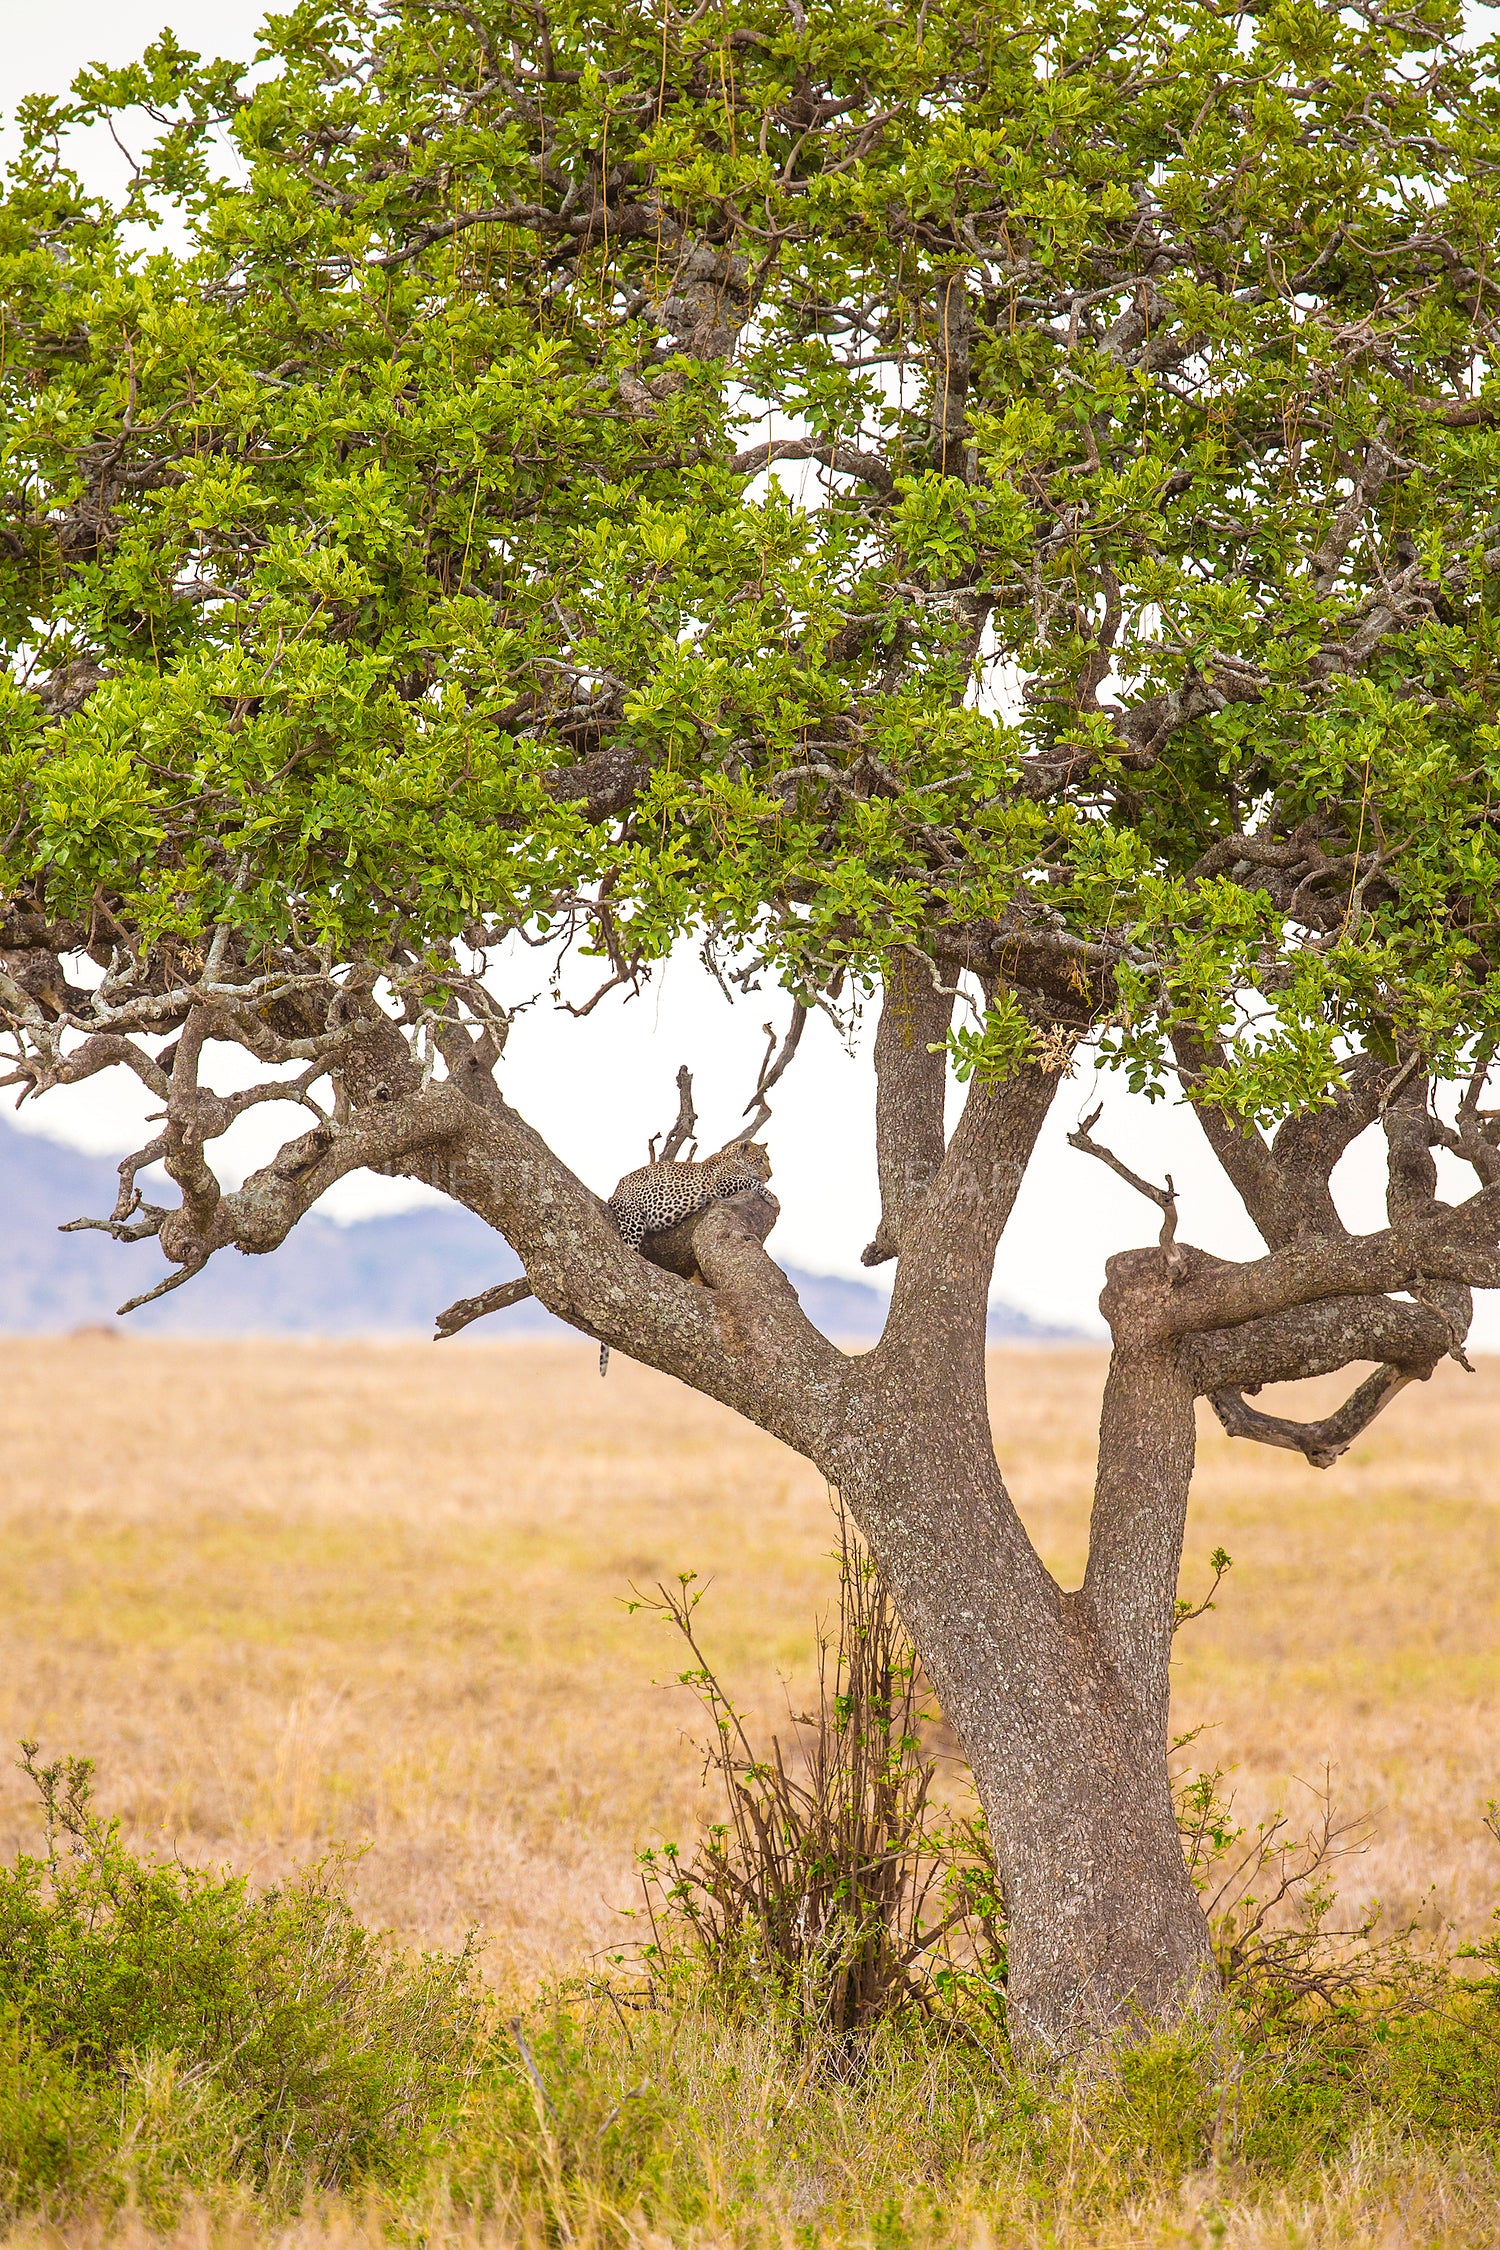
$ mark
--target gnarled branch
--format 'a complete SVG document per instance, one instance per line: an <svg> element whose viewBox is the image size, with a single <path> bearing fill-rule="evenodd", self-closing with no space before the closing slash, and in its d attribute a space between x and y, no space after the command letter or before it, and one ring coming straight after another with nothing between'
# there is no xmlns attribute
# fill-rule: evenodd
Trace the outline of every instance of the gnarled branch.
<svg viewBox="0 0 1500 2250"><path fill-rule="evenodd" d="M1220 1390L1210 1395L1212 1405L1227 1435L1302 1453L1313 1467L1330 1468L1401 1390L1428 1376L1386 1364L1364 1381L1337 1411L1315 1422L1298 1422L1270 1415L1250 1406L1238 1390Z"/></svg>

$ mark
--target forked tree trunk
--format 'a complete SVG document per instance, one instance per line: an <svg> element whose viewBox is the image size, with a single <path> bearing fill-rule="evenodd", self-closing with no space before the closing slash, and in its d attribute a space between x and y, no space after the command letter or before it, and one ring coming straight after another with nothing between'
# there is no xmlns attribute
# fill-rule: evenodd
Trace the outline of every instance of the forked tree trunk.
<svg viewBox="0 0 1500 2250"><path fill-rule="evenodd" d="M1260 1150L1276 1191L1252 1213L1273 1250L1240 1266L1176 1242L1172 1193L1135 1181L1164 1211L1158 1246L1112 1257L1101 1307L1113 1335L1084 1584L1066 1593L1037 1557L998 1471L987 1417L984 1314L996 1253L1064 1065L1054 1052L995 1086L975 1081L953 1133L944 1136L942 1046L951 994L913 974L893 977L876 1046L882 1220L869 1259L898 1261L889 1320L874 1351L850 1358L814 1329L764 1244L778 1207L759 1187L724 1198L635 1252L600 1203L505 1102L482 1052L447 1041L448 1081L427 1084L390 1025L353 1047L340 1066L351 1119L336 1137L313 1131L233 1195L192 1197L199 1146L185 1127L180 1257L200 1263L230 1240L258 1253L274 1247L333 1180L353 1169L398 1170L452 1195L507 1236L542 1302L566 1321L732 1407L815 1463L844 1494L890 1584L971 1764L992 1832L1010 1918L1010 2005L1018 2047L1039 2060L1079 2056L1164 2023L1212 2012L1218 1995L1208 1935L1176 1834L1166 1764L1173 1609L1194 1451L1194 1398L1311 1375L1367 1358L1387 1362L1335 1418L1307 1428L1253 1415L1272 1438L1328 1460L1405 1380L1429 1372L1467 1322L1464 1274L1493 1275L1494 1187L1453 1213L1435 1202L1430 1123L1390 1109L1394 1224L1373 1238L1332 1238L1313 1191L1388 1085L1375 1070L1317 1130L1299 1124L1301 1165ZM1387 1296L1416 1277L1426 1290L1457 1288L1454 1314ZM1448 1225L1469 1230L1455 1251L1438 1237Z"/></svg>
<svg viewBox="0 0 1500 2250"><path fill-rule="evenodd" d="M474 1158L421 1173L506 1228L550 1310L731 1405L814 1462L843 1494L883 1570L969 1760L992 1833L1008 1909L1011 2022L1020 2048L1040 2060L1069 2057L1213 2007L1217 1990L1208 1936L1175 1828L1166 1765L1171 1624L1194 1443L1194 1393L1172 1336L1187 1256L1168 1247L1113 1258L1103 1305L1116 1345L1105 1401L1087 1579L1064 1593L1037 1557L998 1472L987 1412L984 1317L996 1250L1059 1081L1059 1059L971 1088L955 1131L943 1139L941 1045L950 998L927 980L892 984L878 1043L882 1224L869 1256L898 1261L890 1315L876 1349L851 1359L815 1331L763 1245L777 1206L759 1190L725 1199L634 1254L498 1095L486 1096L495 1128L469 1134Z"/></svg>
<svg viewBox="0 0 1500 2250"><path fill-rule="evenodd" d="M995 1849L1007 1910L1010 2015L1018 2045L1033 2061L1074 2059L1161 2024L1213 2012L1219 1989L1204 1915L1186 1867L1167 1770L1167 1666L1191 1445L1192 1391L1179 1380L1168 1412L1141 1449L1128 1443L1140 1404L1138 1371L1117 1357L1105 1406L1092 1552L1119 1556L1119 1589L1096 1567L1076 1593L1060 1590L1032 1549L996 1466L978 1366L950 1365L939 1396L914 1399L872 1420L844 1495L865 1531L970 1764ZM1156 1380L1147 1379L1147 1396L1164 1406Z"/></svg>
<svg viewBox="0 0 1500 2250"><path fill-rule="evenodd" d="M1068 2057L1110 2038L1205 2011L1218 1991L1206 1920L1187 1871L1172 1801L1165 1748L1117 1675L1101 1660L1077 1594L1020 1603L974 1568L961 1543L940 1557L936 1542L919 1577L894 1564L874 1527L885 1509L867 1500L863 1512L909 1629L969 1761L996 1853L1007 1913L1011 2025L1022 2047L1038 2057Z"/></svg>

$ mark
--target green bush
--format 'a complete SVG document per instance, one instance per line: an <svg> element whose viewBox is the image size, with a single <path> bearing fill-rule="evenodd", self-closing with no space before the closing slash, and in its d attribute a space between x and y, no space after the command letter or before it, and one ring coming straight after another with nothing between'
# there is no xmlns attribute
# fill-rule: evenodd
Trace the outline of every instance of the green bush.
<svg viewBox="0 0 1500 2250"><path fill-rule="evenodd" d="M847 2033L762 1959L758 2007L734 1981L649 1959L635 1978L575 1982L513 2017L482 2004L470 1957L418 1958L360 1927L340 1891L335 1862L257 1896L237 1877L134 1854L93 1810L85 1762L40 1766L30 1745L22 1759L41 1796L46 1848L0 1872L0 2215L131 2208L164 2225L189 2198L237 2198L270 2221L307 2196L356 2192L379 2236L424 2234L442 2212L531 2239L626 2244L647 2227L664 2242L938 2244L985 2227L1030 2244L1066 2222L1079 2240L1207 2180L1242 2213L1353 2181L1355 2198L1426 2164L1443 2182L1500 2179L1500 1931L1459 1961L1409 1945L1346 1944L1312 1917L1246 1953L1222 2023L1137 2047L1079 2082L1026 2083L1013 2069L1000 2019L982 2007L907 2008L870 2021L852 2067ZM1213 1833L1205 1867L1233 1844L1232 1825L1200 1789ZM1306 1862L1273 1828L1271 1872ZM1259 1909L1244 1891L1233 1928L1244 1936Z"/></svg>
<svg viewBox="0 0 1500 2250"><path fill-rule="evenodd" d="M157 2211L186 2189L242 2180L279 2198L396 2175L470 2082L480 2041L471 1957L413 1957L359 1925L339 1888L337 1863L325 1863L284 1886L253 1895L243 1878L133 1854L92 1808L89 1763L72 1759L41 1767L28 1743L21 1762L40 1792L46 1848L0 1871L0 2205L131 2200Z"/></svg>

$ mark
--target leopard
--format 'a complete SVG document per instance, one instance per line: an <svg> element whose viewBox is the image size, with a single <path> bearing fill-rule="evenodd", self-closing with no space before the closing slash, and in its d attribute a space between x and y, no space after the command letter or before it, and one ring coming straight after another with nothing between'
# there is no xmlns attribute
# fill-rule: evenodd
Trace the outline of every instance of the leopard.
<svg viewBox="0 0 1500 2250"><path fill-rule="evenodd" d="M623 1238L638 1250L647 1238L705 1210L713 1201L763 1185L772 1172L769 1152L762 1142L735 1143L702 1161L653 1163L624 1175L606 1205Z"/></svg>
<svg viewBox="0 0 1500 2250"><path fill-rule="evenodd" d="M764 1184L772 1172L769 1151L763 1143L745 1142L732 1145L701 1161L664 1161L638 1168L621 1178L606 1206L624 1240L638 1251L648 1238L706 1210L715 1201ZM609 1345L601 1344L599 1359L601 1377L609 1371Z"/></svg>

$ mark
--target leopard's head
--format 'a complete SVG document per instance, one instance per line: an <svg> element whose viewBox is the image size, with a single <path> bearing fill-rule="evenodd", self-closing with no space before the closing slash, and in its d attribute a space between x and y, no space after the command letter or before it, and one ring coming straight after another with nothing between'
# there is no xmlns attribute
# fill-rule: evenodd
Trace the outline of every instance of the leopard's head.
<svg viewBox="0 0 1500 2250"><path fill-rule="evenodd" d="M748 1141L737 1144L726 1152L726 1161L731 1162L737 1170L750 1170L761 1180L769 1179L772 1169L770 1153L765 1143Z"/></svg>

